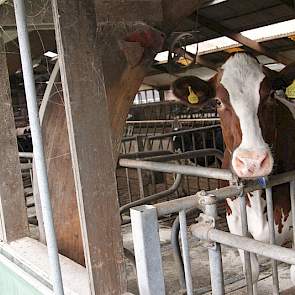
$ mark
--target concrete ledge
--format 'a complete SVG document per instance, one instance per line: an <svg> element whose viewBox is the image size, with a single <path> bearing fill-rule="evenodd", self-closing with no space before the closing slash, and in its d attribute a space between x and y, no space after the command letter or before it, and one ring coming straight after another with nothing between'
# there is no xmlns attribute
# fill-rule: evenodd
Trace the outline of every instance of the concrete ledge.
<svg viewBox="0 0 295 295"><path fill-rule="evenodd" d="M0 243L0 253L17 266L27 273L32 276L46 287L51 289L49 264L46 246L35 240L27 237L8 244ZM61 255L60 256L60 260L65 294L74 295L90 295L90 290L87 271L86 268Z"/></svg>

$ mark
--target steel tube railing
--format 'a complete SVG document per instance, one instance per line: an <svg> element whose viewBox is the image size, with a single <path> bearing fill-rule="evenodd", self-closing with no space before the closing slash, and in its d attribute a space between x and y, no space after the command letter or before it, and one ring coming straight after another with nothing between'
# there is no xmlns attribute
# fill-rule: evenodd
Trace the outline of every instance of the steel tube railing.
<svg viewBox="0 0 295 295"><path fill-rule="evenodd" d="M147 161L134 160L126 159L120 159L119 162L120 166L124 167L133 168L139 168L154 171L170 173L179 173L185 175L195 176L202 177L206 177L218 179L231 181L235 180L235 176L228 170L224 169L212 168L201 167L201 166L196 167L185 165L181 165L166 163L162 163Z"/></svg>
<svg viewBox="0 0 295 295"><path fill-rule="evenodd" d="M266 188L266 193L267 213L268 218L269 234L269 240L270 244L275 244L275 229L274 220L273 207L272 192L272 188ZM279 286L278 273L277 262L276 260L272 260L272 266L273 286L273 294L275 295L279 295Z"/></svg>
<svg viewBox="0 0 295 295"><path fill-rule="evenodd" d="M192 280L191 267L189 253L189 247L187 235L187 228L186 215L185 210L183 210L179 212L180 231L182 250L183 259L185 278L187 295L193 295L193 289Z"/></svg>
<svg viewBox="0 0 295 295"><path fill-rule="evenodd" d="M19 152L19 157L24 158L33 159L33 153L29 152Z"/></svg>
<svg viewBox="0 0 295 295"><path fill-rule="evenodd" d="M215 242L235 248L250 252L255 253L262 256L281 261L287 264L295 265L295 250L286 248L275 245L268 244L246 237L236 235L216 229L210 227L206 225L195 224L190 227L190 229L193 235L197 238L202 240L206 240Z"/></svg>
<svg viewBox="0 0 295 295"><path fill-rule="evenodd" d="M35 86L35 82L33 74L33 69L28 34L24 1L22 0L14 0L14 6L17 30L22 66L28 113L30 123L32 139L34 150L34 162L35 160L37 178L40 194L40 198L42 210L47 246L54 294L59 295L63 295L64 293L60 266L53 220L52 208L51 208L46 165L42 140L42 136L38 112L37 100Z"/></svg>
<svg viewBox="0 0 295 295"><path fill-rule="evenodd" d="M216 245L208 245L208 252L209 258L210 272L212 291L212 295L225 295L224 284L223 267L222 262L221 245L218 243L213 243ZM203 197L208 199L208 201L209 205L205 205L205 209L204 212L214 220L217 218L217 205L216 203L210 204L212 201L212 197L214 201L214 197L206 195ZM215 228L215 223L213 225Z"/></svg>
<svg viewBox="0 0 295 295"><path fill-rule="evenodd" d="M244 251L244 258L245 272L247 287L247 294L251 295L254 293L253 292L252 271L250 253L246 251ZM242 192L239 197L240 202L240 206L242 233L243 236L247 237L249 233L248 232L248 225L246 203L246 195Z"/></svg>
<svg viewBox="0 0 295 295"><path fill-rule="evenodd" d="M181 210L187 210L191 208L198 208L204 211L204 206L206 203L199 194L196 194L178 199L154 205L156 206L159 217L168 214L172 214ZM251 192L257 190L262 189L261 185L256 182L250 182L243 186L235 185L237 186L230 186L222 188L215 190L207 191L206 194L215 196L219 201L224 200L227 198L235 197L243 191L245 193ZM293 171L269 177L267 187L279 185L284 183L289 182L295 179L295 172Z"/></svg>
<svg viewBox="0 0 295 295"><path fill-rule="evenodd" d="M171 187L166 190L160 192L153 195L148 196L143 199L140 199L127 204L120 207L120 214L121 214L127 211L131 208L133 207L142 205L147 204L151 202L156 201L160 199L168 196L175 192L178 188L180 184L182 179L182 175L181 174L177 174L174 182Z"/></svg>
<svg viewBox="0 0 295 295"><path fill-rule="evenodd" d="M203 127L193 128L191 129L187 129L176 131L171 132L162 134L160 135L149 136L148 138L149 140L162 139L168 137L185 134L198 132L210 130L211 129L220 128L220 127L219 123L218 125L214 125Z"/></svg>

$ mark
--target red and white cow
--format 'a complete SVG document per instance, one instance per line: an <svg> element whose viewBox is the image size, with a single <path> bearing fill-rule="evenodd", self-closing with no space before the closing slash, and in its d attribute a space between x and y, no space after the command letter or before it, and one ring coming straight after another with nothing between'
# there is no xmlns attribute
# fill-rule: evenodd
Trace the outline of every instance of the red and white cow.
<svg viewBox="0 0 295 295"><path fill-rule="evenodd" d="M223 135L226 146L224 157L223 168L228 168L240 178L255 178L288 171L295 169L295 121L289 109L279 100L275 98L270 79L256 58L246 53L237 53L230 56L215 76L207 83L193 76L183 77L175 81L172 86L173 92L183 103L198 107L204 104L214 100L220 117ZM281 245L290 240L292 235L291 228L291 210L288 184L273 187L273 195L276 242ZM266 203L264 193L260 191L256 191L248 195L247 212L249 231L255 240L269 242L269 233L266 212ZM231 233L242 235L240 205L238 200L227 199L227 221ZM257 284L259 273L259 266L256 255L251 254L252 272L255 294L257 290ZM244 254L240 250L241 257Z"/></svg>

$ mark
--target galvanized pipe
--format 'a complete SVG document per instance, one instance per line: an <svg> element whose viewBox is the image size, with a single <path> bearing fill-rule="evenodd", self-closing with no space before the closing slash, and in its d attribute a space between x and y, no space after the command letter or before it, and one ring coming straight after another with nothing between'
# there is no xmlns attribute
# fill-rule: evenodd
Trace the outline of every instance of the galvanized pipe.
<svg viewBox="0 0 295 295"><path fill-rule="evenodd" d="M199 239L217 242L224 245L254 253L258 255L264 256L269 258L274 259L290 264L295 265L295 250L286 248L280 246L267 244L250 238L236 235L213 228L207 225L194 224L189 228L194 236Z"/></svg>
<svg viewBox="0 0 295 295"><path fill-rule="evenodd" d="M251 264L250 253L246 251L244 251L244 256L245 274L247 286L247 293L250 295L254 294L253 293L252 271ZM248 222L247 217L246 202L246 198L245 194L241 193L239 197L240 203L241 221L242 231L242 235L246 237L248 236Z"/></svg>
<svg viewBox="0 0 295 295"><path fill-rule="evenodd" d="M189 252L189 247L187 235L187 228L186 215L185 210L183 210L179 212L180 232L182 248L183 262L184 266L185 278L187 295L193 295L193 288L192 279L191 268Z"/></svg>
<svg viewBox="0 0 295 295"><path fill-rule="evenodd" d="M14 0L14 6L18 37L21 59L23 72L23 76L26 96L28 112L30 122L32 139L34 150L34 159L36 167L37 180L39 187L41 204L44 223L50 267L54 294L60 295L64 294L61 272L57 247L55 232L54 228L52 211L48 186L47 172L45 159L42 140L42 135L38 113L38 109L35 86L29 41L28 34L24 1L22 0Z"/></svg>
<svg viewBox="0 0 295 295"><path fill-rule="evenodd" d="M19 157L24 158L33 159L33 153L29 152L19 152Z"/></svg>
<svg viewBox="0 0 295 295"><path fill-rule="evenodd" d="M290 183L290 191L291 207L292 220L293 234L293 249L295 249L295 180L292 180Z"/></svg>
<svg viewBox="0 0 295 295"><path fill-rule="evenodd" d="M121 214L133 207L142 205L147 204L151 202L156 201L160 199L168 196L175 192L178 188L180 184L182 179L182 175L181 174L177 174L174 182L172 186L166 190L144 198L145 199L140 199L127 204L120 207L120 214Z"/></svg>
<svg viewBox="0 0 295 295"><path fill-rule="evenodd" d="M235 176L228 170L224 169L213 168L201 167L202 166L195 167L186 165L182 165L166 163L162 163L147 161L134 160L126 159L120 159L119 162L120 166L124 167L133 168L139 168L154 171L170 173L179 173L185 175L213 178L218 179L231 181L235 180Z"/></svg>
<svg viewBox="0 0 295 295"><path fill-rule="evenodd" d="M133 238L138 281L139 293L146 295L165 295L165 288L160 245L160 241L158 229L158 222L156 210L152 205L144 205L137 207L131 209L132 234Z"/></svg>
<svg viewBox="0 0 295 295"><path fill-rule="evenodd" d="M212 295L225 295L224 284L223 268L222 261L221 246L219 243L215 243L215 245L212 245L208 247L209 260L210 268L210 272L212 291ZM215 204L205 205L205 214L212 217L213 219L217 218L217 207L216 202ZM209 203L213 200L212 199L208 199ZM205 196L205 199L209 197Z"/></svg>
<svg viewBox="0 0 295 295"><path fill-rule="evenodd" d="M152 138L153 140L158 139L180 135L192 133L198 132L205 131L217 128L221 128L220 127L219 123L218 125L214 125L203 127L194 128L190 129L187 129L176 131L171 132L159 135L149 136L150 141Z"/></svg>
<svg viewBox="0 0 295 295"><path fill-rule="evenodd" d="M275 231L274 220L273 207L272 192L272 188L266 188L266 193L267 213L268 218L269 234L269 241L271 245L275 244ZM272 266L273 286L273 294L275 295L279 295L279 286L278 273L277 262L276 260L272 260Z"/></svg>
<svg viewBox="0 0 295 295"><path fill-rule="evenodd" d="M145 160L154 161L163 161L163 162L167 161L176 160L189 159L202 157L209 156L213 156L217 158L222 161L223 159L223 152L217 149L203 149L201 150L197 150L180 153L172 154L161 155L157 156L153 156L145 158Z"/></svg>
<svg viewBox="0 0 295 295"><path fill-rule="evenodd" d="M204 206L206 203L202 198L198 192L197 194L166 202L157 204L155 206L157 210L159 217L168 214L172 214L181 210L187 210L191 208L199 208L200 210L204 210ZM228 198L235 197L242 192L246 193L261 189L261 185L254 181L255 182L250 182L244 186L238 186L240 185L226 187L215 190L207 191L206 194L215 196L219 202ZM270 176L268 182L267 187L270 187L282 184L291 181L295 179L295 170L290 172L284 173L278 175Z"/></svg>

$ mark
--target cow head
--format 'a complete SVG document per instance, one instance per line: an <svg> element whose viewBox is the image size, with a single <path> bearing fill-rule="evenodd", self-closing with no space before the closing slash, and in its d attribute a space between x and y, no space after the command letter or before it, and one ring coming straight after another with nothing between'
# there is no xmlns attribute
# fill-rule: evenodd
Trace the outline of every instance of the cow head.
<svg viewBox="0 0 295 295"><path fill-rule="evenodd" d="M192 106L200 106L214 100L220 117L224 140L227 148L231 156L231 170L238 176L242 178L255 178L268 175L271 173L273 166L273 158L268 145L265 141L261 127L262 117L265 112L262 111L270 98L270 92L271 88L262 67L255 58L245 53L236 53L229 58L223 65L216 75L208 82L201 81L197 78L192 76L180 78L173 83L172 88L175 95L183 102Z"/></svg>

